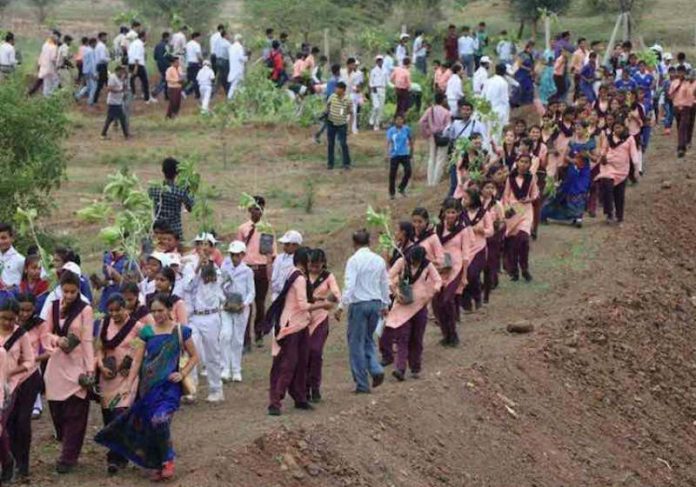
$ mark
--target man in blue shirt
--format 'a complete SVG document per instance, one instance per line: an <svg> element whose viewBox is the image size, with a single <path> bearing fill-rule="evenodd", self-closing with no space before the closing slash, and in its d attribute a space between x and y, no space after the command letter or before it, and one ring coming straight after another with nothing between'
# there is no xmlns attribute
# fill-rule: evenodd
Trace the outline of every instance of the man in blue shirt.
<svg viewBox="0 0 696 487"><path fill-rule="evenodd" d="M410 127L404 125L404 119L403 115L399 114L395 116L394 125L389 128L386 133L387 143L387 158L390 162L389 181L389 190L390 198L394 200L395 194L395 183L399 165L403 165L404 169L404 174L399 187L399 193L405 197L405 191L412 173L411 162L411 157L414 152L414 143Z"/></svg>
<svg viewBox="0 0 696 487"><path fill-rule="evenodd" d="M635 81L631 77L630 71L626 68L623 68L621 78L615 81L615 86L618 91L632 91L636 89L637 85Z"/></svg>

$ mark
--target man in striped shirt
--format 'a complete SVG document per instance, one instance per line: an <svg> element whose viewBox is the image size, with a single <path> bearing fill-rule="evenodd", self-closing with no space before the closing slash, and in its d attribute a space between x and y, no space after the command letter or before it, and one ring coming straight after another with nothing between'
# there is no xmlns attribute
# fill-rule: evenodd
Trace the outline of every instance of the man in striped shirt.
<svg viewBox="0 0 696 487"><path fill-rule="evenodd" d="M347 143L347 129L351 111L351 102L348 96L346 96L346 83L342 81L336 84L336 91L329 98L327 104L327 128L328 150L328 170L334 169L335 155L335 143L337 137L341 147L343 162L343 168L349 171L351 163L349 151Z"/></svg>

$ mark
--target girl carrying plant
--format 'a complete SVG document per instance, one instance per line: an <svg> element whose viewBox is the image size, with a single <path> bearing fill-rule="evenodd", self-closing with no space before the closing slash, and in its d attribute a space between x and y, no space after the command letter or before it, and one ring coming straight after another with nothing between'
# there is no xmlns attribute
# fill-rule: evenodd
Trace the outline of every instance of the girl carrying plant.
<svg viewBox="0 0 696 487"><path fill-rule="evenodd" d="M472 229L473 237L470 243L469 256L469 264L467 268L467 283L462 295L462 307L467 311L471 311L475 308L479 309L482 305L481 273L484 269L486 262L487 239L493 236L493 224L491 216L487 210L483 207L479 191L474 188L469 188L462 199L462 209L461 220L464 225Z"/></svg>
<svg viewBox="0 0 696 487"><path fill-rule="evenodd" d="M329 334L329 310L325 308L319 308L310 312L309 337L309 358L307 379L308 393L308 399L315 404L322 400L321 390L323 357L324 346ZM326 255L322 249L312 249L309 254L307 282L307 299L310 304L321 303L334 304L340 302L341 294L335 275L328 270Z"/></svg>
<svg viewBox="0 0 696 487"><path fill-rule="evenodd" d="M484 278L483 285L483 302L484 304L489 302L491 292L498 287L498 275L500 271L503 245L505 234L505 223L504 208L500 200L500 196L498 192L498 187L493 179L487 179L483 185L481 193L481 200L483 208L487 211L493 226L493 234L486 239L486 262L483 271Z"/></svg>
<svg viewBox="0 0 696 487"><path fill-rule="evenodd" d="M129 379L130 372L137 350L141 343L138 339L140 332L145 325L130 313L124 298L120 293L110 295L105 304L108 313L102 320L99 343L100 347L97 353L97 367L99 371L99 384L101 395L102 418L105 426L129 408L136 396L137 390L137 379L131 383ZM107 470L108 474L114 474L127 465L127 459L116 452L110 450L107 454ZM131 386L128 394L123 394L122 390L127 386Z"/></svg>
<svg viewBox="0 0 696 487"><path fill-rule="evenodd" d="M469 261L469 252L473 238L472 229L461 222L461 204L458 199L450 197L444 200L441 210L440 221L436 228L438 237L445 252L445 263L442 270L442 289L434 295L432 305L433 311L442 331L443 338L440 342L441 345L455 347L460 343L456 328L459 297L466 283L466 271Z"/></svg>
<svg viewBox="0 0 696 487"><path fill-rule="evenodd" d="M437 267L441 267L444 262L444 251L434 227L430 222L428 210L422 207L416 207L411 214L411 219L415 232L414 245L424 247L427 259Z"/></svg>
<svg viewBox="0 0 696 487"><path fill-rule="evenodd" d="M506 262L506 271L510 274L512 281L518 281L521 273L523 278L528 282L532 280L532 276L529 270L529 255L530 237L533 220L533 202L540 196L535 176L530 173L531 161L531 156L522 156L517 160L516 169L511 172L508 178L503 198L503 204L509 209L515 210L513 215L509 210L506 220L505 254Z"/></svg>
<svg viewBox="0 0 696 487"><path fill-rule="evenodd" d="M427 258L426 252L423 247L417 246L406 259L400 259L389 272L390 280L390 286L395 297L394 303L385 320L385 332L388 342L396 343L396 352L395 369L392 374L398 381L404 381L407 364L410 368L413 377L417 379L422 369L422 362L423 340L428 318L428 304L440 289L442 284L441 278L436 268ZM409 292L410 296L406 296L404 286L410 287Z"/></svg>

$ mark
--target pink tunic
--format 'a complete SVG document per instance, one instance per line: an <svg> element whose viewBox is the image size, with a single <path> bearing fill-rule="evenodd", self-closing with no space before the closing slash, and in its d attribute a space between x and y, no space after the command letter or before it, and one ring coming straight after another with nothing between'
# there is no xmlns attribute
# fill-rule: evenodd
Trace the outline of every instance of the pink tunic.
<svg viewBox="0 0 696 487"><path fill-rule="evenodd" d="M392 308L386 318L385 325L390 328L398 328L404 324L427 305L442 286L442 280L437 270L432 263L429 263L417 281L412 284L413 294L414 299L413 303L407 305L401 304L395 300ZM391 289L395 292L398 288L400 276L404 268L404 259L400 259L392 268L389 272ZM413 269L414 274L417 269Z"/></svg>
<svg viewBox="0 0 696 487"><path fill-rule="evenodd" d="M472 227L472 237L470 244L469 256L471 260L481 251L485 249L487 244L487 238L492 237L494 232L493 225L493 220L489 212L486 212L483 218ZM468 212L469 219L472 220L476 217L479 210L470 211L468 210L464 210Z"/></svg>
<svg viewBox="0 0 696 487"><path fill-rule="evenodd" d="M180 299L173 305L171 315L173 321L178 324L184 324L188 323L188 313L186 307L185 301L182 299Z"/></svg>
<svg viewBox="0 0 696 487"><path fill-rule="evenodd" d="M315 301L326 301L326 298L332 293L339 303L342 295L334 274L330 274L327 279L323 282L314 290L313 295ZM310 312L311 321L309 327L309 331L310 335L314 333L315 329L325 320L329 317L329 310L319 309Z"/></svg>
<svg viewBox="0 0 696 487"><path fill-rule="evenodd" d="M15 369L23 366L32 371L35 361L34 355L29 337L25 333L14 343L12 347L7 353L7 371L8 375ZM17 386L27 377L26 373L12 375L7 378L7 382L10 393L13 393ZM11 333L4 337L0 337L0 347L4 347L5 343L19 327L15 325Z"/></svg>
<svg viewBox="0 0 696 487"><path fill-rule="evenodd" d="M303 276L299 276L290 288L288 292L282 314L280 320L280 331L277 338L272 331L273 338L272 345L272 355L277 356L280 352L281 346L276 342L284 337L301 331L309 326L311 319L309 310L310 305L307 299L306 278Z"/></svg>
<svg viewBox="0 0 696 487"><path fill-rule="evenodd" d="M537 150L532 152L532 162L530 170L531 173L536 175L540 169L545 170L547 163L547 158L548 150L546 145L542 141Z"/></svg>
<svg viewBox="0 0 696 487"><path fill-rule="evenodd" d="M251 232L254 225L252 221L247 221L238 227L236 239L245 243L247 248L244 261L247 265L252 266L266 265L268 263L267 256L260 254L260 237L261 233L255 228L253 235ZM276 256L276 245L274 240L272 256Z"/></svg>
<svg viewBox="0 0 696 487"><path fill-rule="evenodd" d="M140 331L146 325L142 322L137 322L120 344L114 350L102 348L102 360L108 357L115 357L117 368L123 363L123 359L127 356L133 358L137 347L142 345L138 337ZM126 382L128 378L123 376L119 371L113 379L107 379L103 372L100 378L100 387L102 395L101 400L102 408L107 408L112 400L121 389ZM130 391L129 395L121 399L115 407L118 408L125 408L130 407L137 393L138 379L136 378ZM108 326L107 333L107 340L113 339L120 329L112 323Z"/></svg>
<svg viewBox="0 0 696 487"><path fill-rule="evenodd" d="M68 332L76 335L82 341L71 353L67 354L57 346L59 336L54 333L53 313L49 313L45 323L49 331L42 339L43 348L50 354L44 377L46 385L46 398L50 401L64 401L74 395L82 399L86 398L86 390L79 385L78 380L80 375L94 372L95 366L93 343L93 311L91 306L86 306L70 325ZM65 319L61 318L59 325L63 325Z"/></svg>
<svg viewBox="0 0 696 487"><path fill-rule="evenodd" d="M42 337L48 333L48 329L45 322L44 322L39 325L33 327L27 334L31 345L35 360L33 365L21 380L21 382L32 375L40 366L40 362L36 360L42 353L41 347Z"/></svg>
<svg viewBox="0 0 696 487"><path fill-rule="evenodd" d="M512 189L509 177L506 185L503 197L503 201L504 205L513 205L516 213L510 218L506 220L506 236L512 236L517 235L520 231L531 235L531 230L533 222L533 201L539 197L539 191L536 176L532 176L530 187L526 197L521 201L516 198ZM518 176L516 178L517 184L521 187L524 181L524 177Z"/></svg>
<svg viewBox="0 0 696 487"><path fill-rule="evenodd" d="M445 253L449 254L451 258L452 268L448 272L443 283L443 287L447 287L459 276L461 280L466 280L466 271L470 258L471 243L474 237L472 227L465 227L454 237L446 242L443 246ZM442 238L446 237L452 233L447 230L443 230Z"/></svg>
<svg viewBox="0 0 696 487"><path fill-rule="evenodd" d="M436 266L439 267L444 263L444 250L437 235L434 231L434 233L422 241L414 243L418 246L423 247L426 252L427 259Z"/></svg>
<svg viewBox="0 0 696 487"><path fill-rule="evenodd" d="M638 156L639 152L637 149L635 141L633 137L629 137L617 146L612 149L608 143L604 150L607 163L599 165L599 173L594 180L609 178L613 180L615 185L622 183L628 176L630 169L630 163L637 165L639 160Z"/></svg>

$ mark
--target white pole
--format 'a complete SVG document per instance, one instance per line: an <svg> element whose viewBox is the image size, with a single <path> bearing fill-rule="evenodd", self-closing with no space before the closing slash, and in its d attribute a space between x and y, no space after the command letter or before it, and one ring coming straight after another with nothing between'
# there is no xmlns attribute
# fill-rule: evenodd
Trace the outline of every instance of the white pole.
<svg viewBox="0 0 696 487"><path fill-rule="evenodd" d="M623 41L629 41L629 25L628 12L624 12L623 15L624 16L623 23Z"/></svg>
<svg viewBox="0 0 696 487"><path fill-rule="evenodd" d="M548 15L547 14L544 18L545 38L545 49L550 52L551 46L551 38L550 23L550 19Z"/></svg>
<svg viewBox="0 0 696 487"><path fill-rule="evenodd" d="M401 32L402 34L406 34L408 33L407 30L407 26L406 24L402 24L401 28Z"/></svg>
<svg viewBox="0 0 696 487"><path fill-rule="evenodd" d="M602 61L602 65L606 66L613 51L616 40L616 37L620 26L623 19L624 13L618 15L617 19L608 44L607 44L605 53Z"/></svg>
<svg viewBox="0 0 696 487"><path fill-rule="evenodd" d="M329 29L325 27L324 32L324 54L327 58L327 65L329 66L331 65L330 60L330 54L329 33Z"/></svg>

